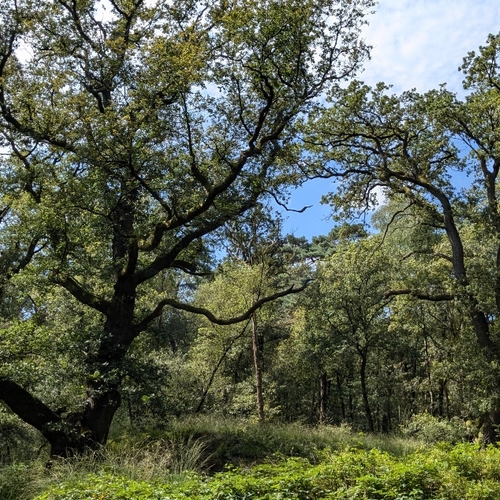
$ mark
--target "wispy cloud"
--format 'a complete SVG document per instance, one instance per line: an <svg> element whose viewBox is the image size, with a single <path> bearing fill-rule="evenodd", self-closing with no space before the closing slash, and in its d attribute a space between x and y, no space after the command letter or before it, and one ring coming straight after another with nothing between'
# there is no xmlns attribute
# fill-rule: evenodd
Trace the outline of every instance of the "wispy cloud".
<svg viewBox="0 0 500 500"><path fill-rule="evenodd" d="M485 43L488 33L498 33L500 29L500 2L496 0L380 0L375 13L369 19L369 24L364 30L365 40L373 46L372 59L365 66L365 70L359 77L371 85L379 81L393 84L396 92L413 88L423 91L438 87L442 83L447 83L450 90L461 91L462 74L457 71L467 53Z"/></svg>

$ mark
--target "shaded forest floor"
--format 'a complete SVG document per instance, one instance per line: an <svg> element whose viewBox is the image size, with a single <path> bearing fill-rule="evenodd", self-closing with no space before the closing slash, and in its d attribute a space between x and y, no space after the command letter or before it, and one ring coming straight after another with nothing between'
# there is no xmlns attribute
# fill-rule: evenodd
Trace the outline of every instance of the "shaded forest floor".
<svg viewBox="0 0 500 500"><path fill-rule="evenodd" d="M0 499L5 500L96 500L253 499L359 499L363 498L400 500L413 499L500 499L500 449L492 447L484 449L471 442L452 442L458 430L453 424L422 417L419 425L398 435L387 436L353 433L347 426L313 428L297 425L256 424L243 421L212 419L197 419L173 422L165 428L141 432L129 429L115 434L105 448L78 458L52 461L50 469L46 467L46 457L4 465L0 470Z"/></svg>

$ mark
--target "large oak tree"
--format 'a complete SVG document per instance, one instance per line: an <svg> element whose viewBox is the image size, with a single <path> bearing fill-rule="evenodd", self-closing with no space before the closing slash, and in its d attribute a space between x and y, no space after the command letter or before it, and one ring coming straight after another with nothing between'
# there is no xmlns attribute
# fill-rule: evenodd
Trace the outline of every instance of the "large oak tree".
<svg viewBox="0 0 500 500"><path fill-rule="evenodd" d="M65 290L75 300L101 317L99 331L85 354L85 387L80 406L68 417L43 403L43 394L32 394L13 377L0 377L0 398L20 417L40 430L52 445L52 454L64 455L106 440L112 419L120 403L123 362L131 344L168 306L206 315L212 321L226 324L248 319L260 304L294 290L285 290L256 302L246 313L234 318L220 318L166 293L154 300L148 296L148 287L167 272L179 278L198 272L199 254L207 251L206 237L235 220L266 196L279 198L289 185L300 183L302 177L294 166L296 121L333 83L350 77L368 53L358 34L371 0L210 1L80 0L5 0L0 8L0 105L2 228L3 251L12 257L5 266L4 281L28 268L41 279Z"/></svg>

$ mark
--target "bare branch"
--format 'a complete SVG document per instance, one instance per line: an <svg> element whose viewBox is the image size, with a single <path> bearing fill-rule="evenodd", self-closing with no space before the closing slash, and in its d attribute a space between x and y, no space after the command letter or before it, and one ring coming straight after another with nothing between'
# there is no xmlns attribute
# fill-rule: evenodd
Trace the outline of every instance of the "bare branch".
<svg viewBox="0 0 500 500"><path fill-rule="evenodd" d="M171 263L171 268L175 268L180 270L188 274L195 276L210 276L214 273L210 272L200 272L196 271L196 266L193 264L183 260L177 259Z"/></svg>
<svg viewBox="0 0 500 500"><path fill-rule="evenodd" d="M274 193L270 191L266 191L266 193L272 196L276 204L283 208L285 211L289 212L302 213L306 211L308 209L312 207L312 205L303 206L301 209L292 209L288 207L285 203L281 202L278 198Z"/></svg>

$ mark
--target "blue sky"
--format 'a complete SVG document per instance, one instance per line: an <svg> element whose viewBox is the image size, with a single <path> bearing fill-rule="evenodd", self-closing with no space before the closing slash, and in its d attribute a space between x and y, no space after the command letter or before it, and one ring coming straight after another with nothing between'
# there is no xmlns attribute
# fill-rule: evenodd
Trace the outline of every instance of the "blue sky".
<svg viewBox="0 0 500 500"><path fill-rule="evenodd" d="M445 83L450 90L460 93L462 76L457 70L466 54L484 44L488 34L500 32L500 2L496 0L380 0L375 13L368 18L369 24L364 31L364 38L373 47L371 56L359 78L372 85L380 81L392 84L395 93L415 88L421 93ZM285 231L310 238L315 235L328 233L333 224L328 218L330 211L328 207L320 205L321 196L330 190L331 182L323 180L311 182L293 194L289 206L298 209L306 205L314 205L302 214L286 213Z"/></svg>

